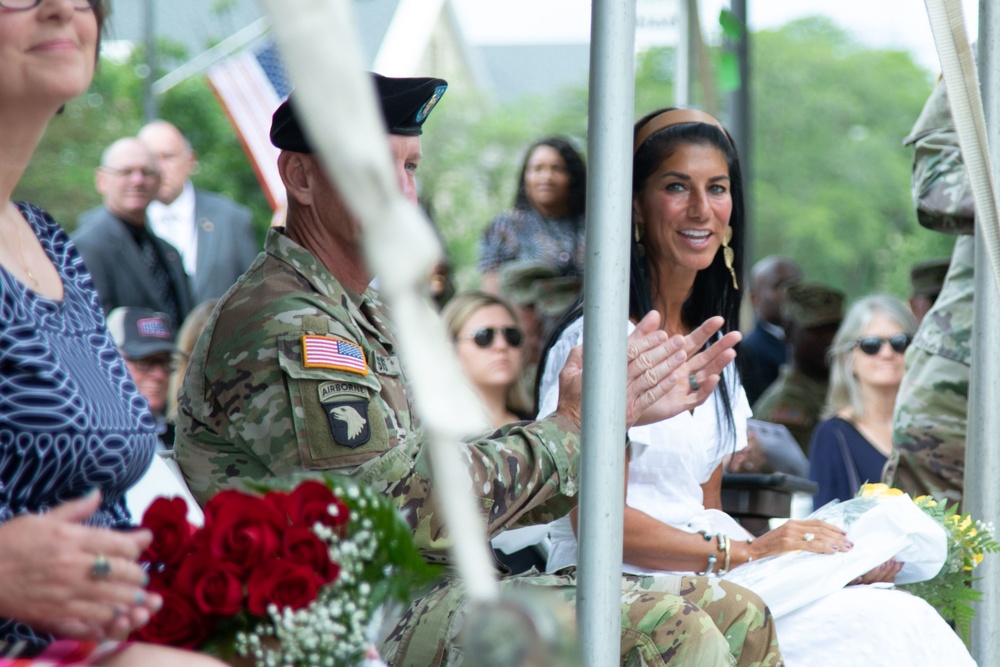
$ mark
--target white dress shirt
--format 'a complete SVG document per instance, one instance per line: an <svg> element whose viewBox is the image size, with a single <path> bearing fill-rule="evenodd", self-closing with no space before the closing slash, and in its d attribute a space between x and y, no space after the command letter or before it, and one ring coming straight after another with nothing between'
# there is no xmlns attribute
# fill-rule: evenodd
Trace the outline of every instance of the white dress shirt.
<svg viewBox="0 0 1000 667"><path fill-rule="evenodd" d="M147 207L147 216L151 229L157 236L171 244L180 252L185 270L189 277L193 278L196 272L197 248L197 229L195 215L195 192L192 184L188 180L179 195L171 204L167 205L155 200Z"/></svg>

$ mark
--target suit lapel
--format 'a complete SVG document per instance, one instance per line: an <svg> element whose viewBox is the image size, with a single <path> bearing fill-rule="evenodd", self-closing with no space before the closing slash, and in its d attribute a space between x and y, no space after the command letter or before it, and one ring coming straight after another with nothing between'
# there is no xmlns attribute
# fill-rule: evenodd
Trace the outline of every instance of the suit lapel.
<svg viewBox="0 0 1000 667"><path fill-rule="evenodd" d="M216 269L217 263L213 261L218 241L219 229L213 219L215 212L211 202L202 197L200 192L196 188L195 193L195 221L197 233L197 271L192 284L192 289L196 294L200 294L204 285L210 284L212 275Z"/></svg>

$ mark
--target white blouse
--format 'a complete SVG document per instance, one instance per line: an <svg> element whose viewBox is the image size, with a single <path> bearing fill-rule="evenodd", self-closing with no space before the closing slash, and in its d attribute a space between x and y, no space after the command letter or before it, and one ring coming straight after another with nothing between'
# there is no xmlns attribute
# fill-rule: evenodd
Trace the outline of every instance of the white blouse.
<svg viewBox="0 0 1000 667"><path fill-rule="evenodd" d="M746 421L753 414L732 363L722 374L735 405L733 409L735 435L727 432L720 392L691 412L684 412L668 420L630 429L631 452L626 504L664 523L691 532L702 530L746 535L736 522L722 512L704 509L702 488L726 456L747 447ZM583 318L567 327L549 353L541 382L539 415L547 415L555 409L558 399L558 375L571 349L583 341ZM577 543L568 516L550 524L551 545L547 570L552 571L577 563ZM645 569L625 564L624 570L634 573L647 573ZM628 322L629 334L635 326Z"/></svg>

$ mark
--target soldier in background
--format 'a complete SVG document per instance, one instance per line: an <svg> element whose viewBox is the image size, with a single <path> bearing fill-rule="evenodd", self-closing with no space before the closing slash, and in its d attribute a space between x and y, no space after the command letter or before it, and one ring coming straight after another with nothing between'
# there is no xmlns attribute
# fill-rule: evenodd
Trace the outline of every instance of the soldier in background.
<svg viewBox="0 0 1000 667"><path fill-rule="evenodd" d="M791 356L790 362L782 366L779 377L752 407L755 419L785 425L807 456L812 431L819 421L825 404L830 370L828 351L843 317L843 304L844 296L841 292L817 283L800 283L787 288L785 315L785 333Z"/></svg>
<svg viewBox="0 0 1000 667"><path fill-rule="evenodd" d="M562 276L556 266L540 260L518 260L505 264L500 270L500 293L516 307L525 337L523 352L523 367L519 384L519 392L526 413L536 414L534 397L540 350L559 317L578 297L582 288L582 278L578 276Z"/></svg>
<svg viewBox="0 0 1000 667"><path fill-rule="evenodd" d="M361 247L360 228L306 140L289 100L276 110L270 139L280 149L279 171L289 195L287 227L269 229L264 254L221 301L194 350L179 402L176 457L194 495L203 503L218 490L252 480L310 470L331 470L351 475L405 508L418 545L430 561L446 561L451 539L436 508L434 473L400 359L392 319L374 291ZM728 582L698 577L622 577L622 659L630 664L684 664L730 665L735 654L743 665L774 665L782 662L770 613L756 594ZM580 354L574 355L561 375L558 409L544 420L509 424L490 436L460 445L491 537L515 523L545 522L568 512L576 503L579 463ZM678 388L663 400L681 412L705 400L715 387L707 375L720 373L730 345L716 343L709 353L689 362L702 388L694 393L676 383L675 372L685 379L689 371L680 369L676 344L646 319L629 338L628 424L641 413L657 420L666 416L639 409L670 385ZM430 594L412 604L381 647L385 661L397 667L461 664L460 637L468 597L454 577L447 576ZM394 164L404 194L415 201L415 171L420 161L420 127L447 85L441 79L391 79L375 76ZM569 603L575 602L576 577L533 574L503 579L504 587L554 592ZM692 355L708 339L710 326L687 336L686 348Z"/></svg>
<svg viewBox="0 0 1000 667"><path fill-rule="evenodd" d="M922 226L941 233L958 235L947 274L938 299L924 318L906 355L906 370L897 399L893 427L893 450L886 467L884 481L914 496L929 494L941 499L960 502L963 489L970 372L974 277L974 203L966 168L962 160L944 84L939 80L905 144L914 146L912 193L918 219Z"/></svg>
<svg viewBox="0 0 1000 667"><path fill-rule="evenodd" d="M918 263L911 268L910 275L912 291L909 300L910 309L919 324L934 304L941 292L950 263L950 258L938 258Z"/></svg>

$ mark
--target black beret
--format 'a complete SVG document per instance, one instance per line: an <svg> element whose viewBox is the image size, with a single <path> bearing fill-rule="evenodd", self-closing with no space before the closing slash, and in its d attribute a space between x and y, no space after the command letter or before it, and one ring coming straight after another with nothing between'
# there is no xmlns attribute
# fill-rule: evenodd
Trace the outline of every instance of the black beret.
<svg viewBox="0 0 1000 667"><path fill-rule="evenodd" d="M414 136L422 134L422 125L447 88L447 81L436 78L392 78L372 73L384 119L389 133ZM291 94L273 114L270 136L272 144L280 149L305 153L313 152L304 134L293 109Z"/></svg>

